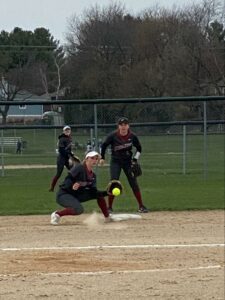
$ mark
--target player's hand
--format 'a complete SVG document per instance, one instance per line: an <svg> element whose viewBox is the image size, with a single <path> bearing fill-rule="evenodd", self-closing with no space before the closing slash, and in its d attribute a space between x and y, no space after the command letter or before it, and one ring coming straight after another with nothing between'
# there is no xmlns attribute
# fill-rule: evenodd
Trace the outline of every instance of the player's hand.
<svg viewBox="0 0 225 300"><path fill-rule="evenodd" d="M80 183L77 182L73 184L72 189L74 190L78 190L80 186Z"/></svg>
<svg viewBox="0 0 225 300"><path fill-rule="evenodd" d="M105 163L105 160L104 159L100 159L99 163L102 167Z"/></svg>

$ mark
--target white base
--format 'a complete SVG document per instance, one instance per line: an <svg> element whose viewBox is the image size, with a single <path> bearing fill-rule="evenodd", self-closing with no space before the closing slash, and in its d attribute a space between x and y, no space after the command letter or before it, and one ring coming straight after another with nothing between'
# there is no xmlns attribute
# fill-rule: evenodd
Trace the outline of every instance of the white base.
<svg viewBox="0 0 225 300"><path fill-rule="evenodd" d="M135 214L111 214L110 216L113 221L118 222L116 221L121 221L131 219L141 219L142 217L142 216Z"/></svg>

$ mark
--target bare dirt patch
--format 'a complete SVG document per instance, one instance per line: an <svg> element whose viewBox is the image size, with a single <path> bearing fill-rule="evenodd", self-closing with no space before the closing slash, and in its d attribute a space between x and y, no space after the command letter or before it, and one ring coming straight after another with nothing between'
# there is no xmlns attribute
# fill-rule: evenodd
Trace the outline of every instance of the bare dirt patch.
<svg viewBox="0 0 225 300"><path fill-rule="evenodd" d="M86 214L76 217L65 217L59 226L53 226L49 224L49 216L22 216L0 217L0 296L5 299L129 299L224 299L224 211L210 211L196 212L156 212L143 215L142 220L128 220L120 222L105 224L99 215L91 216Z"/></svg>
<svg viewBox="0 0 225 300"><path fill-rule="evenodd" d="M56 166L55 165L51 165L35 164L30 164L26 165L22 164L24 165L7 165L3 167L6 169L36 169L51 168L56 168Z"/></svg>

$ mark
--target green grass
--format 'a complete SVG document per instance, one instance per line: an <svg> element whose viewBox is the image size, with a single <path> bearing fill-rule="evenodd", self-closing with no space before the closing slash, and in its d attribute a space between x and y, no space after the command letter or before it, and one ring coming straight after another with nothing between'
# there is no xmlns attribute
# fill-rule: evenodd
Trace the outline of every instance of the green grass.
<svg viewBox="0 0 225 300"><path fill-rule="evenodd" d="M166 175L152 174L149 176L143 175L139 180L145 204L153 210L180 210L203 209L224 209L224 184L223 180L215 177L204 180L200 175L178 175L174 174ZM7 176L3 177L0 182L1 196L0 209L1 215L20 214L42 214L49 213L59 207L55 201L55 193L48 192L48 189L53 170L40 169L38 170L11 170L7 171ZM115 209L119 211L136 211L137 207L136 201L123 175L121 179L124 185L124 194L115 199ZM107 183L108 167L97 169L99 185L99 189L104 189ZM91 201L84 204L86 213L97 209L96 201Z"/></svg>
<svg viewBox="0 0 225 300"><path fill-rule="evenodd" d="M152 136L140 138L143 146L143 153L141 157L141 161L143 173L139 180L145 205L154 211L167 210L188 210L211 209L224 209L224 137L221 135L209 135L207 140L208 144L208 156L207 174L203 170L204 165L203 146L203 137L198 135L188 136L187 143L187 168L186 175L182 175L182 137L174 135L175 136ZM48 214L59 207L55 201L55 193L48 192L49 185L55 169L22 169L20 170L5 170L5 176L0 178L0 215L35 214ZM55 164L56 157L55 152L55 144L53 131L45 130L36 130L35 135L30 129L17 135L22 137L27 140L28 145L22 155L16 155L14 151L8 150L4 157L5 164ZM115 211L124 212L132 212L137 210L137 203L123 174L122 173L121 180L124 186L124 194L116 198L114 207ZM98 177L98 185L100 189L104 189L108 183L109 177L109 171L108 167L100 167L96 170ZM95 200L84 203L85 212L90 212L94 210L98 211L98 207ZM89 136L79 136L78 141L85 143ZM81 149L77 154L82 158L84 153ZM61 182L66 174L66 169L60 180Z"/></svg>

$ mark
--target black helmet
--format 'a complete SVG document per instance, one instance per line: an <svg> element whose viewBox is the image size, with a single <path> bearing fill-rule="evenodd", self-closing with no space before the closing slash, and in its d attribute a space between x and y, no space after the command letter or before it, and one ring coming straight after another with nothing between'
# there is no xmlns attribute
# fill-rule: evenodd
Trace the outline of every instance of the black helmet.
<svg viewBox="0 0 225 300"><path fill-rule="evenodd" d="M117 125L125 124L129 124L129 121L127 117L121 117L119 118L117 123L119 124Z"/></svg>

